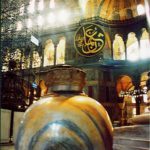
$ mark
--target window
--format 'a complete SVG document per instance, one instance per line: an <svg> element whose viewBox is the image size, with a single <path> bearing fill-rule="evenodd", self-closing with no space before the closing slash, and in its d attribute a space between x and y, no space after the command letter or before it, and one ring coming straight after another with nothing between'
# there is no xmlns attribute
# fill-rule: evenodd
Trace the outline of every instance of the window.
<svg viewBox="0 0 150 150"><path fill-rule="evenodd" d="M127 45L127 60L134 61L138 60L139 58L139 46L138 41L134 32L132 32L128 34Z"/></svg>
<svg viewBox="0 0 150 150"><path fill-rule="evenodd" d="M115 39L113 43L113 59L116 60L125 60L125 49L124 42L122 38L122 37L117 34L115 35Z"/></svg>
<svg viewBox="0 0 150 150"><path fill-rule="evenodd" d="M142 35L140 41L140 58L143 59L150 58L150 46L149 35L146 29L144 27L142 30Z"/></svg>
<svg viewBox="0 0 150 150"><path fill-rule="evenodd" d="M54 45L51 39L47 40L45 44L44 55L44 62L43 66L55 65L54 64Z"/></svg>
<svg viewBox="0 0 150 150"><path fill-rule="evenodd" d="M66 41L65 37L61 37L63 38L60 38L59 44L57 45L56 56L56 64L64 64L65 62L65 51Z"/></svg>

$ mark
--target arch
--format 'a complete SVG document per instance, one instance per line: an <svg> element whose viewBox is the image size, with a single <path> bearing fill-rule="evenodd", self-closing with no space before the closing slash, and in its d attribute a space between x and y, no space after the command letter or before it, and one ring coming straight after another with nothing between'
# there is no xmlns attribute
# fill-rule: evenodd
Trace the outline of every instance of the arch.
<svg viewBox="0 0 150 150"><path fill-rule="evenodd" d="M142 30L142 34L140 40L140 58L143 59L150 58L150 41L148 32L147 32L146 28L143 28Z"/></svg>
<svg viewBox="0 0 150 150"><path fill-rule="evenodd" d="M56 64L64 64L65 62L65 56L66 42L66 38L65 37L61 37L57 46L57 50L56 53L57 51L56 56Z"/></svg>
<svg viewBox="0 0 150 150"><path fill-rule="evenodd" d="M138 60L139 58L139 44L135 33L134 32L130 32L128 35L127 42L127 46L126 44L127 50L127 60L134 61Z"/></svg>
<svg viewBox="0 0 150 150"><path fill-rule="evenodd" d="M44 55L44 59L43 66L55 65L54 64L54 45L52 40L50 39L49 39L45 42Z"/></svg>
<svg viewBox="0 0 150 150"><path fill-rule="evenodd" d="M125 60L125 47L124 42L122 38L118 33L117 35L116 33L115 38L113 42L113 59L116 60Z"/></svg>

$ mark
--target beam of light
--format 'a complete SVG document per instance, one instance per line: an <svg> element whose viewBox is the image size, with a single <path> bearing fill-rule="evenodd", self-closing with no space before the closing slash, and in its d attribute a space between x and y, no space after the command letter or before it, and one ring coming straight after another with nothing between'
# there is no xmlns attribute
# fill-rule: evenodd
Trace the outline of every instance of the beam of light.
<svg viewBox="0 0 150 150"><path fill-rule="evenodd" d="M58 19L59 21L67 24L69 20L70 15L68 11L66 10L61 10L58 15Z"/></svg>
<svg viewBox="0 0 150 150"><path fill-rule="evenodd" d="M80 6L83 13L85 13L86 6L87 0L79 0L79 6Z"/></svg>
<svg viewBox="0 0 150 150"><path fill-rule="evenodd" d="M56 20L54 13L50 13L48 17L49 24L50 23L52 23L53 24Z"/></svg>
<svg viewBox="0 0 150 150"><path fill-rule="evenodd" d="M40 0L38 4L38 10L42 11L44 8L44 4L43 0Z"/></svg>
<svg viewBox="0 0 150 150"><path fill-rule="evenodd" d="M33 13L35 10L35 0L31 0L28 7L28 11L29 13Z"/></svg>
<svg viewBox="0 0 150 150"><path fill-rule="evenodd" d="M52 9L56 8L55 7L55 1L54 0L50 0L50 5L48 6Z"/></svg>
<svg viewBox="0 0 150 150"><path fill-rule="evenodd" d="M141 39L140 42L140 58L142 59L146 59L150 58L150 43L149 39Z"/></svg>
<svg viewBox="0 0 150 150"><path fill-rule="evenodd" d="M28 19L27 22L27 28L31 28L32 27L32 23L31 19Z"/></svg>
<svg viewBox="0 0 150 150"><path fill-rule="evenodd" d="M43 18L40 14L37 19L37 22L39 26L42 26L44 22Z"/></svg>
<svg viewBox="0 0 150 150"><path fill-rule="evenodd" d="M20 16L23 16L24 14L25 7L24 4L20 7L19 12L20 12Z"/></svg>

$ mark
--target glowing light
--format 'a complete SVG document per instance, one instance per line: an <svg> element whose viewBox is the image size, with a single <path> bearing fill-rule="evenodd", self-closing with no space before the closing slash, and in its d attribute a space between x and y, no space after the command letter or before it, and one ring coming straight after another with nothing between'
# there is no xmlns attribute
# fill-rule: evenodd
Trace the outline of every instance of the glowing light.
<svg viewBox="0 0 150 150"><path fill-rule="evenodd" d="M28 7L28 11L29 13L33 13L34 11L35 0L31 0L29 6Z"/></svg>
<svg viewBox="0 0 150 150"><path fill-rule="evenodd" d="M51 126L51 130L54 131L54 135L57 136L59 136L59 131L61 127L59 124L53 123Z"/></svg>
<svg viewBox="0 0 150 150"><path fill-rule="evenodd" d="M140 49L139 46L138 41L136 37L136 34L133 32L132 32L128 34L127 47L127 59L131 61L137 61L139 58L139 52L140 54L139 49Z"/></svg>
<svg viewBox="0 0 150 150"><path fill-rule="evenodd" d="M79 4L84 14L85 11L87 0L79 0Z"/></svg>
<svg viewBox="0 0 150 150"><path fill-rule="evenodd" d="M64 10L61 10L59 13L58 17L61 22L66 23L67 23L68 19L69 21L69 16L70 16L68 11Z"/></svg>
<svg viewBox="0 0 150 150"><path fill-rule="evenodd" d="M38 4L38 10L42 11L44 8L44 4L43 0L40 0Z"/></svg>
<svg viewBox="0 0 150 150"><path fill-rule="evenodd" d="M22 7L21 6L19 12L20 10L20 16L24 15L24 10L25 8L23 4Z"/></svg>
<svg viewBox="0 0 150 150"><path fill-rule="evenodd" d="M149 26L150 28L150 1L149 0L145 0L145 8L147 20Z"/></svg>
<svg viewBox="0 0 150 150"><path fill-rule="evenodd" d="M143 99L144 103L148 103L148 98L147 94L143 94Z"/></svg>
<svg viewBox="0 0 150 150"><path fill-rule="evenodd" d="M41 26L43 25L44 21L42 16L40 15L39 14L37 21L38 25Z"/></svg>
<svg viewBox="0 0 150 150"><path fill-rule="evenodd" d="M27 22L27 28L31 28L32 27L32 23L31 19L28 19Z"/></svg>
<svg viewBox="0 0 150 150"><path fill-rule="evenodd" d="M136 103L135 97L130 98L132 99L132 103L136 104L134 103Z"/></svg>
<svg viewBox="0 0 150 150"><path fill-rule="evenodd" d="M140 57L141 59L145 59L150 58L150 47L149 34L145 28L143 28L142 31L142 35L140 41Z"/></svg>
<svg viewBox="0 0 150 150"><path fill-rule="evenodd" d="M39 46L39 40L35 37L33 35L31 35L31 42L34 43L36 45ZM38 86L36 85L36 86ZM38 88L36 87L36 88Z"/></svg>
<svg viewBox="0 0 150 150"><path fill-rule="evenodd" d="M143 5L141 4L140 3L137 7L138 16L139 15L141 15L145 14L145 9Z"/></svg>
<svg viewBox="0 0 150 150"><path fill-rule="evenodd" d="M55 15L52 13L50 13L49 16L48 21L49 19L49 23L54 23L56 19L55 20Z"/></svg>
<svg viewBox="0 0 150 150"><path fill-rule="evenodd" d="M136 42L134 43L127 48L127 59L131 61L137 61L139 58L139 53L138 42Z"/></svg>
<svg viewBox="0 0 150 150"><path fill-rule="evenodd" d="M141 59L145 59L150 58L150 44L149 39L144 39L146 40L140 40L140 57Z"/></svg>
<svg viewBox="0 0 150 150"><path fill-rule="evenodd" d="M23 22L19 21L17 23L17 31L20 31L21 30L23 26L22 27L22 23Z"/></svg>
<svg viewBox="0 0 150 150"><path fill-rule="evenodd" d="M50 5L49 5L51 9L54 9L55 7L55 1L54 0L50 0Z"/></svg>
<svg viewBox="0 0 150 150"><path fill-rule="evenodd" d="M136 108L133 108L132 113L133 116L137 115L136 114Z"/></svg>

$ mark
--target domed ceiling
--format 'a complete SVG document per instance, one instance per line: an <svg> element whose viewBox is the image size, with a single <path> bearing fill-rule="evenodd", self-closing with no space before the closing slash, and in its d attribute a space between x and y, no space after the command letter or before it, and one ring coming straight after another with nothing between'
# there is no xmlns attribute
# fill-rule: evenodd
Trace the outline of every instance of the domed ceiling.
<svg viewBox="0 0 150 150"><path fill-rule="evenodd" d="M138 16L143 13L142 12L144 8L141 7L144 6L144 0L87 0L85 8L86 8L85 15L86 18L96 16L98 16L104 19L109 20L124 20L133 18Z"/></svg>
<svg viewBox="0 0 150 150"><path fill-rule="evenodd" d="M64 25L68 25L78 23L82 20L84 19L88 19L94 17L99 17L104 20L109 21L122 21L134 18L138 16L145 15L144 2L144 0L28 0L24 1L20 0L11 1L7 0L6 1L2 3L2 12L1 10L2 18L7 15L8 19L12 19L6 13L9 9L10 14L18 15L17 9L20 7L23 7L22 3L24 3L26 9L25 13L27 13L27 18L31 19L34 28L37 24L37 16L40 14L44 21L44 29L46 29L50 27L59 27ZM31 2L32 2L34 1L35 5L34 9L35 9L33 14L28 13L28 7ZM38 10L39 2L43 1L44 5L44 10L40 11ZM51 3L54 7L50 7ZM14 11L15 11L17 12L15 14Z"/></svg>
<svg viewBox="0 0 150 150"><path fill-rule="evenodd" d="M65 1L59 0L55 0L56 6L58 5L61 7L69 8L73 13L74 11L74 15L80 17L80 19L84 19L98 16L101 18L108 20L124 20L133 18L143 14L144 12L144 0L77 0L79 1L73 0L63 0Z"/></svg>
<svg viewBox="0 0 150 150"><path fill-rule="evenodd" d="M122 21L138 17L139 16L145 15L144 0L50 0L55 2L55 6L54 10L48 10L47 12L51 11L55 13L56 14L62 10L68 11L67 12L70 17L65 23L66 24L72 24L77 23L84 19L88 19L94 17L99 17L104 20L109 21ZM62 25L63 24L55 24L55 27L58 27ZM59 20L59 17L58 19L56 15L57 20ZM49 1L46 2L49 3ZM65 18L65 16L62 17Z"/></svg>

